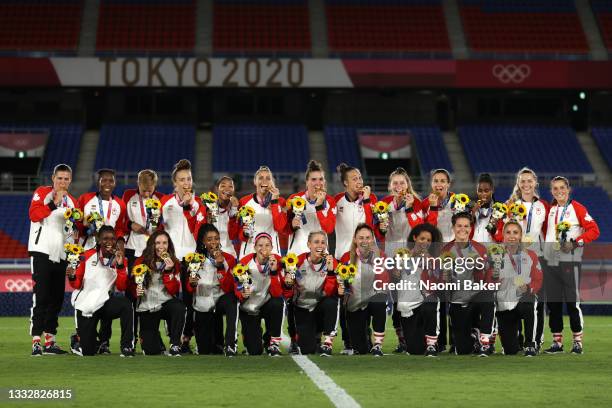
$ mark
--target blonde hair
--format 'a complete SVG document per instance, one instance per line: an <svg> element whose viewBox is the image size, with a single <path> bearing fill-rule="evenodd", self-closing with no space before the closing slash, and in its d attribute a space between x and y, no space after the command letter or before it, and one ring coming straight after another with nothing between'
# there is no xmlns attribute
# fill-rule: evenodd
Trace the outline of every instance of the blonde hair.
<svg viewBox="0 0 612 408"><path fill-rule="evenodd" d="M540 194L537 188L538 184L538 178L536 172L531 169L527 167L524 167L518 171L516 177L515 185L512 193L509 199L510 201L514 202L520 199L522 199L520 190L519 185L520 177L524 174L530 174L535 178L536 187L534 190L534 196L539 198Z"/></svg>
<svg viewBox="0 0 612 408"><path fill-rule="evenodd" d="M141 170L138 174L138 182L137 180L138 185L149 186L156 186L158 182L158 177L157 173L153 170L149 169L143 169L145 170Z"/></svg>
<svg viewBox="0 0 612 408"><path fill-rule="evenodd" d="M365 223L361 223L357 225L354 233L349 253L350 253L350 263L357 265L358 260L357 251L357 245L355 239L357 235L361 230L365 229L369 231L374 239L374 246L373 248L374 256L377 257L380 255L380 250L376 244L375 235L374 229L369 225Z"/></svg>
<svg viewBox="0 0 612 408"><path fill-rule="evenodd" d="M407 172L404 168L400 167L397 167L391 174L390 172L388 189L390 193L391 191L391 182L393 177L396 176L400 176L404 177L406 181L408 186L408 190L407 192L412 195L416 198L420 200L420 196L416 193L414 189L410 178Z"/></svg>
<svg viewBox="0 0 612 408"><path fill-rule="evenodd" d="M268 166L262 165L264 166L260 166L258 170L254 173L253 183L255 183L257 179L257 176L262 172L269 172L273 183L275 183L275 179L273 174L271 170Z"/></svg>

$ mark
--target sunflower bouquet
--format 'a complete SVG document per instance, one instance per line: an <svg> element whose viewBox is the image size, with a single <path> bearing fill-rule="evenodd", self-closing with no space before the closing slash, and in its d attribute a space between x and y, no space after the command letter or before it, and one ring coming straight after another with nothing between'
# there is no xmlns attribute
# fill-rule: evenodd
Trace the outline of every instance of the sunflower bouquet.
<svg viewBox="0 0 612 408"><path fill-rule="evenodd" d="M216 223L219 215L218 195L213 192L209 192L207 193L202 193L200 197L202 201L205 205L209 211L208 212L209 219L210 223Z"/></svg>
<svg viewBox="0 0 612 408"><path fill-rule="evenodd" d="M492 206L492 213L489 221L485 229L492 235L497 231L497 224L499 220L503 219L508 212L508 207L503 203L499 202L495 202Z"/></svg>
<svg viewBox="0 0 612 408"><path fill-rule="evenodd" d="M190 278L194 278L197 277L199 271L204 260L204 256L196 252L191 252L186 255L184 259L187 264Z"/></svg>
<svg viewBox="0 0 612 408"><path fill-rule="evenodd" d="M398 248L395 252L396 255L400 256L400 258L408 258L412 256L410 249L406 248Z"/></svg>
<svg viewBox="0 0 612 408"><path fill-rule="evenodd" d="M306 223L306 220L304 216L304 212L306 208L306 201L302 198L297 196L287 201L287 208L291 209L294 215L302 221L302 225Z"/></svg>
<svg viewBox="0 0 612 408"><path fill-rule="evenodd" d="M282 262L284 266L285 272L291 275L293 279L295 279L298 271L298 266L297 268L298 260L298 256L294 253L288 253L286 256L281 259L281 263Z"/></svg>
<svg viewBox="0 0 612 408"><path fill-rule="evenodd" d="M505 253L505 249L503 245L497 244L492 244L487 248L487 252L490 262L494 268L494 275L498 276L503 266L503 258Z"/></svg>
<svg viewBox="0 0 612 408"><path fill-rule="evenodd" d="M386 202L382 201L377 201L373 206L373 213L379 223L382 224L388 223L389 219L389 206Z"/></svg>
<svg viewBox="0 0 612 408"><path fill-rule="evenodd" d="M237 284L237 288L240 292L244 289L249 287L252 283L252 282L248 266L243 265L242 263L236 264L232 270L232 274Z"/></svg>
<svg viewBox="0 0 612 408"><path fill-rule="evenodd" d="M145 201L145 205L147 217L147 220L155 230L159 224L159 222L161 215L161 202L156 198L150 198Z"/></svg>
<svg viewBox="0 0 612 408"><path fill-rule="evenodd" d="M468 204L470 203L470 199L468 195L466 194L460 193L462 194L453 194L450 199L451 207L454 213L458 213L466 211L467 209Z"/></svg>
<svg viewBox="0 0 612 408"><path fill-rule="evenodd" d="M345 288L345 293L350 293L350 288L355 279L357 272L357 266L353 264L339 264L336 270L337 277L344 286Z"/></svg>
<svg viewBox="0 0 612 408"><path fill-rule="evenodd" d="M83 213L80 209L76 208L66 208L64 214L64 218L65 222L64 225L64 229L65 233L69 234L74 232L77 230L76 223L83 220Z"/></svg>
<svg viewBox="0 0 612 408"><path fill-rule="evenodd" d="M132 275L137 286L137 291L142 291L146 277L151 274L151 270L147 265L143 264L139 264L132 268Z"/></svg>
<svg viewBox="0 0 612 408"><path fill-rule="evenodd" d="M561 244L567 242L567 234L571 227L571 223L567 221L563 221L559 223L558 223L555 230L556 230L556 238L558 242L555 245L555 250L560 250L561 246Z"/></svg>
<svg viewBox="0 0 612 408"><path fill-rule="evenodd" d="M84 251L83 247L77 244L66 243L64 246L64 250L66 254L66 259L69 265L73 269L77 269L79 262L83 259L81 255Z"/></svg>
<svg viewBox="0 0 612 408"><path fill-rule="evenodd" d="M508 214L509 218L514 220L517 221L522 221L525 217L527 213L527 212L526 208L524 204L520 202L516 202L510 206L508 210Z"/></svg>
<svg viewBox="0 0 612 408"><path fill-rule="evenodd" d="M252 236L254 232L254 224L255 210L251 206L245 205L239 209L237 215L240 221L241 225L247 225L248 229L248 236Z"/></svg>

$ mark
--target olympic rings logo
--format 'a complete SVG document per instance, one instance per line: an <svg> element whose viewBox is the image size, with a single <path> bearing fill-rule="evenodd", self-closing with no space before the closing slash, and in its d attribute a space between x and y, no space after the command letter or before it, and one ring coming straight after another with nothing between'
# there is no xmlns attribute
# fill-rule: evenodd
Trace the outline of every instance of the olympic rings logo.
<svg viewBox="0 0 612 408"><path fill-rule="evenodd" d="M518 65L512 64L505 65L499 64L493 65L492 72L493 76L501 82L506 84L511 82L514 83L520 83L529 77L531 73L531 67L525 64Z"/></svg>
<svg viewBox="0 0 612 408"><path fill-rule="evenodd" d="M28 279L7 279L4 285L6 290L10 292L31 292L33 289L33 285L32 280Z"/></svg>

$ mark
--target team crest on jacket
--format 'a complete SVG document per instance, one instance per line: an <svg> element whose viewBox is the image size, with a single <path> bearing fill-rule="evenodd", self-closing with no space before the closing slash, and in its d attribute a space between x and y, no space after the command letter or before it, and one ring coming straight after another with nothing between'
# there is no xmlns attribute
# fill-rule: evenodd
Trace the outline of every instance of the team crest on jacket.
<svg viewBox="0 0 612 408"><path fill-rule="evenodd" d="M38 193L35 193L33 197L32 201L39 201L40 199L40 197Z"/></svg>

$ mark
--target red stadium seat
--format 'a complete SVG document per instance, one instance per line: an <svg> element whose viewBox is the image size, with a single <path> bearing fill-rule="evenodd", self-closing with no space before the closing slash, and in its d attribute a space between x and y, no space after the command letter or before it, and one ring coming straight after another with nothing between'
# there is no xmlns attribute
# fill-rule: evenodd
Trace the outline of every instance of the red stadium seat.
<svg viewBox="0 0 612 408"><path fill-rule="evenodd" d="M508 9L492 10L483 10L487 6L473 5L463 5L460 10L467 42L471 49L478 52L505 53L572 54L588 54L589 48L580 21L576 12L567 10L560 12L550 11L536 12Z"/></svg>
<svg viewBox="0 0 612 408"><path fill-rule="evenodd" d="M195 0L178 3L132 4L102 3L100 7L97 36L97 51L105 52L112 51L177 52L192 52L195 44L195 33L196 19Z"/></svg>
<svg viewBox="0 0 612 408"><path fill-rule="evenodd" d="M242 52L249 53L270 52L309 53L311 46L308 8L306 3L298 4L276 4L272 5L260 4L230 4L214 3L214 24L213 43L215 52Z"/></svg>
<svg viewBox="0 0 612 408"><path fill-rule="evenodd" d="M445 21L441 4L408 4L396 5L376 4L372 1L372 5L327 4L327 14L328 34L330 51L338 53L365 52L438 52L450 53L450 48Z"/></svg>
<svg viewBox="0 0 612 408"><path fill-rule="evenodd" d="M81 25L82 1L66 1L66 3L59 2L49 3L27 2L0 2L0 51L53 51L76 52L78 44Z"/></svg>

